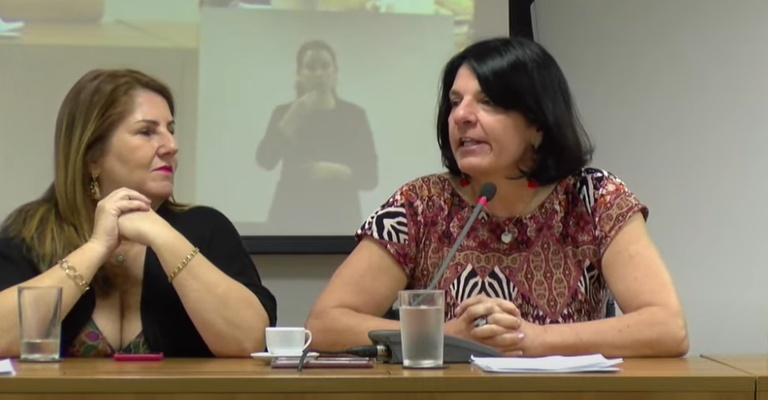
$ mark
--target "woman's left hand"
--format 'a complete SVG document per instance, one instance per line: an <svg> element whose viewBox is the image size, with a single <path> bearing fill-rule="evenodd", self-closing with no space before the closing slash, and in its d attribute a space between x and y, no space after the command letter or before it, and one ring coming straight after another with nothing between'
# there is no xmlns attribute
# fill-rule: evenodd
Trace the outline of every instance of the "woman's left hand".
<svg viewBox="0 0 768 400"><path fill-rule="evenodd" d="M155 211L151 209L147 211L136 211L122 214L118 219L118 229L121 238L147 246L152 246L158 236L161 235L165 228L169 226L166 221L159 216Z"/></svg>

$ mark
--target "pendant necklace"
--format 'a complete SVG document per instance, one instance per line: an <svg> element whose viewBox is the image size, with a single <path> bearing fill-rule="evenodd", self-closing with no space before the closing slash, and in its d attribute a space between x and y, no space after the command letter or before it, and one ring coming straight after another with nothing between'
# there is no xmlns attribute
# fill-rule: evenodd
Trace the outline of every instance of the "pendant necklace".
<svg viewBox="0 0 768 400"><path fill-rule="evenodd" d="M500 237L502 242L508 245L514 238L512 234L509 230L509 225L506 226L504 231ZM537 193L535 191L532 197L526 205L520 212L519 215L514 216L513 221L509 224L511 225L516 219L522 217L527 209L528 209L537 197Z"/></svg>

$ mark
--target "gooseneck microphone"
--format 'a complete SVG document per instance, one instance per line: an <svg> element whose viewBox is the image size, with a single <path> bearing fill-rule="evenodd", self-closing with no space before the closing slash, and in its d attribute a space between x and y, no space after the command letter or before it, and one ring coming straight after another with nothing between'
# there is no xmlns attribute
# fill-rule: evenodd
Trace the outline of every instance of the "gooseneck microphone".
<svg viewBox="0 0 768 400"><path fill-rule="evenodd" d="M485 183L480 187L477 202L472 213L459 234L453 246L443 261L440 267L436 273L427 289L428 290L432 290L438 283L448 265L453 258L464 238L484 206L494 198L497 190L496 186L492 183Z"/></svg>

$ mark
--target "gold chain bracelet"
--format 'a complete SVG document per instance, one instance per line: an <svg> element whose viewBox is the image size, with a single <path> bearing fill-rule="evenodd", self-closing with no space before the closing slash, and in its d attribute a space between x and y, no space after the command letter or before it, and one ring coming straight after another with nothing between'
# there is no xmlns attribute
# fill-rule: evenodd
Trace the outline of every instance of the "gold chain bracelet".
<svg viewBox="0 0 768 400"><path fill-rule="evenodd" d="M58 262L58 264L60 267L73 282L81 288L82 294L88 291L90 287L87 281L77 272L76 268L69 263L67 259L63 259Z"/></svg>
<svg viewBox="0 0 768 400"><path fill-rule="evenodd" d="M168 282L172 282L173 280L188 264L199 252L199 250L196 246L178 265L171 273L168 278Z"/></svg>

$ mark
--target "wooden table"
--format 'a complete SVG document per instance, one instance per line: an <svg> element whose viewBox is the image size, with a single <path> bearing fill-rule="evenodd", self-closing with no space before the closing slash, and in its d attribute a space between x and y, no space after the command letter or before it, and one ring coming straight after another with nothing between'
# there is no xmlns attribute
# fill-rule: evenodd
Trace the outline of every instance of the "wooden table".
<svg viewBox="0 0 768 400"><path fill-rule="evenodd" d="M755 378L749 374L708 359L693 357L686 359L648 359L626 360L621 373L528 375L483 373L471 365L453 365L441 370L405 370L400 366L381 364L372 369L306 369L302 372L271 368L258 361L247 359L222 359L200 360L169 359L158 363L116 362L109 359L69 359L53 364L15 363L18 372L16 376L0 377L0 400L63 399L69 400L122 399L189 399L194 400L209 399L236 400L256 398L263 400L357 399L370 400L389 400L394 396L411 400L419 399L472 400L526 399L543 400L577 399L606 400L610 399L737 400L754 399Z"/></svg>
<svg viewBox="0 0 768 400"><path fill-rule="evenodd" d="M756 377L756 400L768 400L768 355L751 354L749 355L703 355L702 357L715 361L747 373Z"/></svg>

